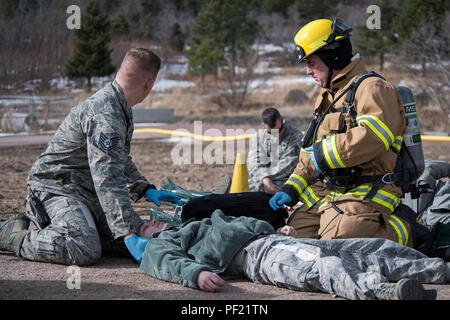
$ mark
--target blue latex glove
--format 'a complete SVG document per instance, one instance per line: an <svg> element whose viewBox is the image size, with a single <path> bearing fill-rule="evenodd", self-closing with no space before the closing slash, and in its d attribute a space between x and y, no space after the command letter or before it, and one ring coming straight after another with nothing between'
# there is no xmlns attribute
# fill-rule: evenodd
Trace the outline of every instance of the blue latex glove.
<svg viewBox="0 0 450 320"><path fill-rule="evenodd" d="M270 207L275 211L279 209L283 208L283 204L293 201L292 200L291 198L287 193L280 191L273 195L269 201L269 203Z"/></svg>
<svg viewBox="0 0 450 320"><path fill-rule="evenodd" d="M313 147L311 146L307 148L305 148L305 151L310 152L311 152L310 159L313 164L317 170L318 168L319 170L319 167L315 158L314 152L313 151Z"/></svg>
<svg viewBox="0 0 450 320"><path fill-rule="evenodd" d="M159 200L168 200L168 201L176 203L178 205L182 206L182 203L180 198L176 195L168 192L156 190L157 189L148 189L145 193L145 198L149 201L150 201L154 202L159 208L160 204Z"/></svg>
<svg viewBox="0 0 450 320"><path fill-rule="evenodd" d="M124 242L129 251L135 260L139 263L142 261L143 254L146 246L149 240L150 239L146 238L140 237L135 234L133 234L133 235L125 239Z"/></svg>

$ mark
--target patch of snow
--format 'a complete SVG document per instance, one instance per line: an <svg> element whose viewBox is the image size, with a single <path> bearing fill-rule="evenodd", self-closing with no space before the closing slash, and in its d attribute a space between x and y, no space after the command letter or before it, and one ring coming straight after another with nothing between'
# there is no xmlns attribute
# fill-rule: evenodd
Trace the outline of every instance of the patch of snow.
<svg viewBox="0 0 450 320"><path fill-rule="evenodd" d="M24 82L24 91L33 91L40 86L40 84L42 81L42 79L34 79L32 80L28 80Z"/></svg>
<svg viewBox="0 0 450 320"><path fill-rule="evenodd" d="M161 76L163 77L166 75L175 75L182 76L187 74L188 70L188 65L186 64L166 64L168 65L163 65L160 71L160 78Z"/></svg>
<svg viewBox="0 0 450 320"><path fill-rule="evenodd" d="M195 83L193 82L180 80L162 79L158 79L158 77L153 88L154 91L167 91L176 88L185 88L194 87Z"/></svg>
<svg viewBox="0 0 450 320"><path fill-rule="evenodd" d="M282 72L282 68L276 67L268 67L270 66L270 62L268 61L260 61L253 70L255 74L262 74L273 73L275 74L280 73Z"/></svg>
<svg viewBox="0 0 450 320"><path fill-rule="evenodd" d="M284 77L277 76L267 79L263 79L261 78L253 80L250 84L250 88L255 89L260 88L265 89L277 86L280 87L296 84L310 85L314 85L315 81L312 77L308 76L302 76Z"/></svg>
<svg viewBox="0 0 450 320"><path fill-rule="evenodd" d="M68 88L72 88L75 87L75 81L71 80L70 80L66 77L57 77L59 78L54 78L49 81L49 84L52 89L67 90Z"/></svg>
<svg viewBox="0 0 450 320"><path fill-rule="evenodd" d="M188 61L188 59L183 55L173 55L175 56L171 56L171 60L172 58L175 62L183 64L183 63L187 63Z"/></svg>
<svg viewBox="0 0 450 320"><path fill-rule="evenodd" d="M283 47L272 44L257 44L252 46L252 49L254 49L258 50L259 54L263 54L277 52L283 52Z"/></svg>

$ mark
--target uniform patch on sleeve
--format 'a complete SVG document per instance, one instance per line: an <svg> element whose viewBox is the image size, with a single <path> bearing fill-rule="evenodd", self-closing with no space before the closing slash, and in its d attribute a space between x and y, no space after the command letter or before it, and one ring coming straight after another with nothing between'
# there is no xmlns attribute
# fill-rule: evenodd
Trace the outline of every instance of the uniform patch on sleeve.
<svg viewBox="0 0 450 320"><path fill-rule="evenodd" d="M119 140L119 137L116 135L109 137L108 137L102 132L101 134L100 132L99 143L100 148L107 152L115 149L116 148L117 148Z"/></svg>

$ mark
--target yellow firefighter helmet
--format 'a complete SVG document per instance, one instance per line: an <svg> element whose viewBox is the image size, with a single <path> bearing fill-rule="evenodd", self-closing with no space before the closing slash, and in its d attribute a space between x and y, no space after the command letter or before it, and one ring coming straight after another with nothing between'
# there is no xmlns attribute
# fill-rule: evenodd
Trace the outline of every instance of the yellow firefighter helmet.
<svg viewBox="0 0 450 320"><path fill-rule="evenodd" d="M338 42L349 37L352 29L341 20L337 18L333 21L326 19L320 19L312 21L307 24L299 30L294 39L299 60L302 61L307 57L321 49L334 49L339 46Z"/></svg>

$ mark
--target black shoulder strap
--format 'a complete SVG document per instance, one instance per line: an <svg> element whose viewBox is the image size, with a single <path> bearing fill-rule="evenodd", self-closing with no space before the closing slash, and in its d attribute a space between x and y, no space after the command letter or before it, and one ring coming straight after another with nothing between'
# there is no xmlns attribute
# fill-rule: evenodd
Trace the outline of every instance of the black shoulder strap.
<svg viewBox="0 0 450 320"><path fill-rule="evenodd" d="M341 92L337 98L334 98L330 105L327 107L326 111L322 113L315 127L315 130L313 136L313 142L316 138L317 129L325 116L330 112L348 112L351 116L355 124L356 122L356 113L353 106L354 97L355 97L356 90L362 81L368 77L375 76L384 79L382 76L373 71L366 71L357 76L355 80L342 92ZM347 94L345 101L347 103L347 107L335 109L333 110L332 108L334 105L344 94Z"/></svg>
<svg viewBox="0 0 450 320"><path fill-rule="evenodd" d="M385 80L382 76L377 73L373 71L367 71L358 75L349 87L350 87L350 89L346 97L346 101L349 105L353 105L354 97L355 99L356 90L360 84L363 80L369 77L377 77L382 79Z"/></svg>

